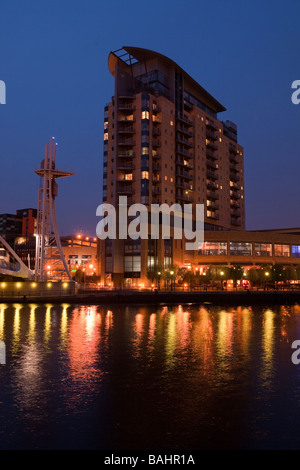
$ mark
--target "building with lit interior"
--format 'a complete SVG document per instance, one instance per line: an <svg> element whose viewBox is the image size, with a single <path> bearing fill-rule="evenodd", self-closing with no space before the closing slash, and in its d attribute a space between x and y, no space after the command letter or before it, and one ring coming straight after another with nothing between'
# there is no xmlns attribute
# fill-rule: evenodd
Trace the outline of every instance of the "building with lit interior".
<svg viewBox="0 0 300 470"><path fill-rule="evenodd" d="M124 286L144 285L148 282L147 272L155 266L162 266L166 269L173 265L205 268L210 263L239 263L252 265L265 260L274 263L277 259L298 262L299 234L290 234L245 232L244 149L238 142L236 125L230 121L223 122L219 116L226 108L171 59L153 51L132 47L126 47L110 53L108 61L109 69L114 78L115 87L113 99L105 106L104 123L103 191L103 201L111 204L118 209L119 196L127 196L128 205L141 203L149 207L153 204L204 204L205 243L201 251L185 251L184 240L175 240L171 230L171 239L121 240L110 240L100 241L101 282Z"/></svg>

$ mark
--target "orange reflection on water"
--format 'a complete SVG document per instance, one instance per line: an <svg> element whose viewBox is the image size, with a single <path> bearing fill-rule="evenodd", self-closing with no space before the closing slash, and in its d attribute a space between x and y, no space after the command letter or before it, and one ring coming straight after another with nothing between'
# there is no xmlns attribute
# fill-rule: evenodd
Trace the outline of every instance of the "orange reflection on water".
<svg viewBox="0 0 300 470"><path fill-rule="evenodd" d="M178 342L181 348L181 349L185 350L188 346L190 341L190 312L186 310L183 309L182 306L179 306L176 313L177 332L178 338Z"/></svg>
<svg viewBox="0 0 300 470"><path fill-rule="evenodd" d="M5 316L5 310L9 307L5 304L0 304L0 340L4 340L5 339L4 336Z"/></svg>
<svg viewBox="0 0 300 470"><path fill-rule="evenodd" d="M287 327L291 316L291 307L289 306L281 306L280 309L280 325L281 341L287 342L288 344L289 340L287 331Z"/></svg>
<svg viewBox="0 0 300 470"><path fill-rule="evenodd" d="M232 351L233 341L232 335L233 333L233 319L234 313L231 311L227 311L223 310L219 312L219 317L217 337L217 347L219 356L222 360L227 359L232 355L233 349Z"/></svg>
<svg viewBox="0 0 300 470"><path fill-rule="evenodd" d="M177 334L176 315L175 313L171 312L170 312L167 319L167 328L166 349L166 364L169 368L170 367L174 366L175 362L174 352L176 347Z"/></svg>
<svg viewBox="0 0 300 470"><path fill-rule="evenodd" d="M263 349L263 355L262 357L263 361L262 372L262 376L263 380L267 380L272 377L273 363L274 336L274 321L275 313L269 309L264 312L263 317L263 341L262 345Z"/></svg>
<svg viewBox="0 0 300 470"><path fill-rule="evenodd" d="M12 352L15 354L17 352L20 342L20 312L22 308L22 305L18 304L14 304L14 310L15 308L14 315L13 326L12 345Z"/></svg>
<svg viewBox="0 0 300 470"><path fill-rule="evenodd" d="M153 344L155 337L156 327L156 323L157 317L156 313L152 313L150 316L149 321L149 341L152 345Z"/></svg>
<svg viewBox="0 0 300 470"><path fill-rule="evenodd" d="M46 307L45 317L44 332L44 341L47 346L48 343L50 338L51 332L51 310L53 306L51 304L47 304Z"/></svg>
<svg viewBox="0 0 300 470"><path fill-rule="evenodd" d="M71 305L66 304L62 304L62 309L60 327L60 338L61 348L64 348L67 343L68 337L67 338L68 328L68 318L67 311L70 306Z"/></svg>
<svg viewBox="0 0 300 470"><path fill-rule="evenodd" d="M96 371L95 363L98 356L98 348L101 338L100 331L101 317L97 310L97 306L91 306L89 307L75 308L70 322L69 333L68 353L70 365L70 374L74 380L82 381L85 382L90 380Z"/></svg>
<svg viewBox="0 0 300 470"><path fill-rule="evenodd" d="M28 339L30 342L34 342L36 334L36 321L35 312L38 307L39 306L35 304L31 304L30 307L29 326L28 335Z"/></svg>

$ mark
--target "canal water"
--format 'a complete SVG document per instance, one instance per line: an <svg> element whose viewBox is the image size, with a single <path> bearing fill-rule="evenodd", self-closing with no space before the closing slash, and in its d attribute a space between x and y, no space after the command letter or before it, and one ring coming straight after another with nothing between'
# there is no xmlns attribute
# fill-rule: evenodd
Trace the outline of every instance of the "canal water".
<svg viewBox="0 0 300 470"><path fill-rule="evenodd" d="M109 308L101 306L0 304L0 359L0 449L66 449L139 450L264 449L300 449L300 366L292 362L292 342L300 339L300 306L257 307L219 307L210 305L146 306L113 306Z"/></svg>

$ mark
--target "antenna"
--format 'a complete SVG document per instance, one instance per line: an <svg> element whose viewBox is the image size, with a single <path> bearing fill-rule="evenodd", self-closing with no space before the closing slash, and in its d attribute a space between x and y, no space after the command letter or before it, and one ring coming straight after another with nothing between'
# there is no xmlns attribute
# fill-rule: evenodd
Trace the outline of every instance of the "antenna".
<svg viewBox="0 0 300 470"><path fill-rule="evenodd" d="M34 171L41 179L41 184L38 193L37 226L36 243L35 279L38 281L46 281L46 264L48 260L62 261L64 269L70 281L72 280L62 249L61 243L58 230L56 214L55 199L58 193L56 179L74 175L74 173L62 171L56 169L56 149L57 145L53 136L49 144L47 143L45 147L45 153L44 160L42 160L40 169ZM55 257L53 248L56 248L55 252L58 252Z"/></svg>

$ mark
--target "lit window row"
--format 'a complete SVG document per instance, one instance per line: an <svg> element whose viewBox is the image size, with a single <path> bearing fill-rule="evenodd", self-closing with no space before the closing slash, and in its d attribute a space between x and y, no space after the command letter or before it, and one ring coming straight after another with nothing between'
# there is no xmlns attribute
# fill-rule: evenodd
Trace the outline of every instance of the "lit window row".
<svg viewBox="0 0 300 470"><path fill-rule="evenodd" d="M273 244L264 243L238 242L230 242L229 244L230 256L252 256L252 254L259 257L271 257L272 253L276 257L290 257L291 252L292 257L300 258L300 245L292 245L290 252L290 248L290 245L286 244ZM208 255L213 256L227 255L228 253L227 242L205 242L197 254L206 256Z"/></svg>

